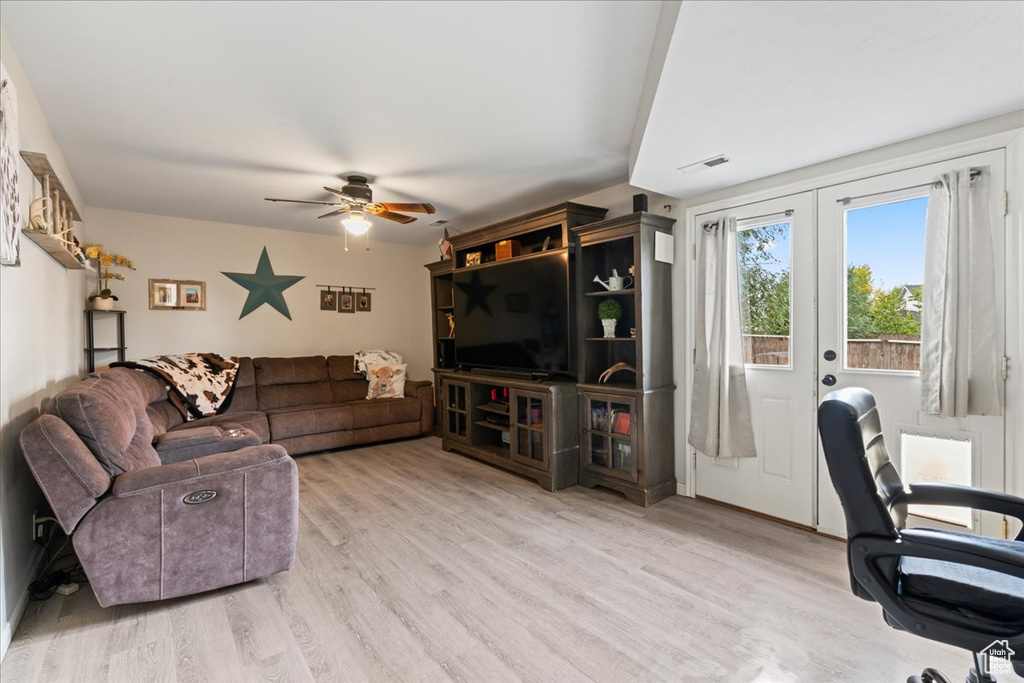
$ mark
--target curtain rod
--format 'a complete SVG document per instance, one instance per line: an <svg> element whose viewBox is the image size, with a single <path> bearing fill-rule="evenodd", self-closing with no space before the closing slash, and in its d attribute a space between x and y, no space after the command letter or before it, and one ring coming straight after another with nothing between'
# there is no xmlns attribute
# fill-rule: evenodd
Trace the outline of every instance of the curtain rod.
<svg viewBox="0 0 1024 683"><path fill-rule="evenodd" d="M789 217L793 215L794 210L790 209L785 209L787 210L741 218L736 218L737 223L775 216L784 216ZM703 229L709 232L717 227L720 221L716 220L714 221L709 221L702 224Z"/></svg>
<svg viewBox="0 0 1024 683"><path fill-rule="evenodd" d="M837 203L850 204L853 200L901 192L929 187L933 187L937 189L941 186L941 181L932 181L932 182L891 190L866 194L853 197L846 197L835 200ZM981 169L972 169L970 173L970 181L972 182L982 175Z"/></svg>

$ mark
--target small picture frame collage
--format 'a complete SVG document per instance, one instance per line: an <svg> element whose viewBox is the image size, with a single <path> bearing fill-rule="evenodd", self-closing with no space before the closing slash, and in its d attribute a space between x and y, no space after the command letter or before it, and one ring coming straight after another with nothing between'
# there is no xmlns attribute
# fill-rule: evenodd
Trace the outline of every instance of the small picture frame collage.
<svg viewBox="0 0 1024 683"><path fill-rule="evenodd" d="M158 278L149 280L149 310L183 310L206 311L206 283L202 281Z"/></svg>
<svg viewBox="0 0 1024 683"><path fill-rule="evenodd" d="M372 312L372 299L371 288L360 288L327 286L319 292L320 311L335 311L341 313Z"/></svg>

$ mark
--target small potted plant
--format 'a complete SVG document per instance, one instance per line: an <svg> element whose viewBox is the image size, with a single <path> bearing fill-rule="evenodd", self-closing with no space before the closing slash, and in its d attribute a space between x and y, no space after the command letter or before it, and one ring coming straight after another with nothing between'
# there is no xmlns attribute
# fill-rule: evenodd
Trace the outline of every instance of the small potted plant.
<svg viewBox="0 0 1024 683"><path fill-rule="evenodd" d="M135 270L133 262L125 256L106 252L100 244L90 244L83 248L86 258L97 261L98 279L98 292L88 298L94 310L112 310L118 297L114 295L109 287L109 280L124 280L124 276L119 273L111 273L109 268L117 266Z"/></svg>
<svg viewBox="0 0 1024 683"><path fill-rule="evenodd" d="M598 313L603 325L604 334L604 338L614 338L616 325L618 320L622 314L622 309L620 304L614 299L605 299L598 305Z"/></svg>

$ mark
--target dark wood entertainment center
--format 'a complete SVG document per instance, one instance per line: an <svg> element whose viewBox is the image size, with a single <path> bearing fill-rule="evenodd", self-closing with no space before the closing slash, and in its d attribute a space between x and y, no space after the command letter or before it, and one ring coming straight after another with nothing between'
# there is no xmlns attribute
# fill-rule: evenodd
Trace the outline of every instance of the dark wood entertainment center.
<svg viewBox="0 0 1024 683"><path fill-rule="evenodd" d="M437 427L444 449L466 454L536 480L543 488L553 491L576 485L606 487L623 493L631 502L647 506L675 493L671 310L671 265L654 259L656 234L670 235L675 220L641 212L604 221L607 210L567 202L452 237L452 258L426 265L430 273ZM575 326L576 381L538 379L483 369L459 369L454 356L459 314L455 309L454 274L558 251L565 252L571 264L570 297ZM619 302L622 312L614 338L604 338L596 307L607 298ZM632 286L608 292L594 278L606 279L614 268L623 278L632 270ZM637 372L621 371L603 379L600 375L617 363L625 363ZM499 241L516 240L514 252L506 244L499 248L510 258L498 260ZM449 334L449 316L454 316L455 336Z"/></svg>

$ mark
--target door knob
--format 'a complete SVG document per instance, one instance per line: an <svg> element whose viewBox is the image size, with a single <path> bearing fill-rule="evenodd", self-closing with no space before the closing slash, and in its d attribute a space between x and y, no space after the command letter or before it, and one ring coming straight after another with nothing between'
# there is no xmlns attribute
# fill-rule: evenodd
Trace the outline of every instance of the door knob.
<svg viewBox="0 0 1024 683"><path fill-rule="evenodd" d="M827 349L823 354L824 360L829 361L833 361L838 357L835 351L831 349Z"/></svg>
<svg viewBox="0 0 1024 683"><path fill-rule="evenodd" d="M822 383L827 386L833 386L836 384L837 380L835 376L831 374L826 374L822 379Z"/></svg>

